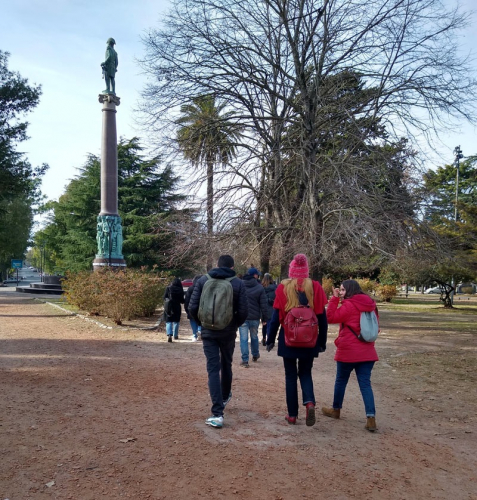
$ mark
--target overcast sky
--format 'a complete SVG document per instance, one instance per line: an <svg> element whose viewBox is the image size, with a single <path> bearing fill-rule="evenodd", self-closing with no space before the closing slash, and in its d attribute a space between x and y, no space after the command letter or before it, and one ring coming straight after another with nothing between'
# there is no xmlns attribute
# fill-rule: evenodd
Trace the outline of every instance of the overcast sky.
<svg viewBox="0 0 477 500"><path fill-rule="evenodd" d="M27 118L30 123L28 133L31 139L19 146L33 165L48 163L50 168L43 181L43 191L49 199L58 199L70 179L78 173L76 169L84 164L88 153L100 154L101 124L101 106L98 101L98 94L106 87L101 75L100 63L104 60L106 41L109 37L115 38L119 61L115 92L121 99L117 117L118 136L130 137L143 135L135 125L133 111L144 83L136 59L142 57L144 52L140 37L149 28L157 26L162 13L168 9L170 0L0 0L0 50L10 52L9 70L18 71L32 83L41 84L43 91L39 106ZM447 163L452 162L454 146L460 145L465 155L477 154L477 130L470 126L446 135L440 153ZM477 51L477 18L474 13L472 26L464 32L466 48ZM477 7L474 0L465 0L460 3L468 9Z"/></svg>

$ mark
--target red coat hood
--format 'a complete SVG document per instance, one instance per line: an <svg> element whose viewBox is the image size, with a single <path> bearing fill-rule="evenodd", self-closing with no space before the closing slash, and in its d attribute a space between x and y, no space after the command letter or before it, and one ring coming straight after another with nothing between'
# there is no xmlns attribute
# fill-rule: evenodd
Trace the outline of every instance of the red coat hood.
<svg viewBox="0 0 477 500"><path fill-rule="evenodd" d="M370 312L376 309L376 302L370 297L366 294L358 294L348 299L344 299L345 302L350 302L354 306L361 312Z"/></svg>

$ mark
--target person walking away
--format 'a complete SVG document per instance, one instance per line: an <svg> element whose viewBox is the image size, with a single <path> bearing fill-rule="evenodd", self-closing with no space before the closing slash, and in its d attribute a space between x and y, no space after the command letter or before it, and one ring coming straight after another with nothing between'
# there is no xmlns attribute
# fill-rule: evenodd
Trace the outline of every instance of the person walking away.
<svg viewBox="0 0 477 500"><path fill-rule="evenodd" d="M274 303L277 286L272 277L269 273L265 273L262 282L265 292L267 298L268 312L268 318L271 319L273 312L273 303ZM266 347L267 329L267 323L262 323L262 345Z"/></svg>
<svg viewBox="0 0 477 500"><path fill-rule="evenodd" d="M166 324L166 333L168 338L168 342L172 342L172 337L176 340L180 337L178 337L179 324L182 310L180 305L184 303L184 291L180 278L174 278L170 286L165 289L164 299L169 299L169 312L167 312L165 307L164 314L164 320Z"/></svg>
<svg viewBox="0 0 477 500"><path fill-rule="evenodd" d="M327 301L326 295L319 282L309 279L309 268L307 259L304 254L296 254L289 266L289 278L282 281L277 287L272 318L268 325L267 348L269 352L273 349L279 326L281 326L278 336L278 350L277 354L283 358L285 374L286 401L288 412L284 419L291 425L296 424L299 411L297 381L299 378L302 394L302 402L306 410L305 424L312 427L316 422L315 409L316 405L312 375L314 359L326 350L327 333L328 329L325 308ZM285 320L290 310L300 306L307 306L312 308L317 317L318 333L315 345L311 347L290 347L286 345L284 327Z"/></svg>
<svg viewBox="0 0 477 500"><path fill-rule="evenodd" d="M360 322L361 312L375 312L379 319L375 301L362 291L357 281L353 280L344 280L339 289L333 289L333 294L327 309L328 322L340 324L338 336L335 340L336 350L335 359L337 366L333 403L332 408L322 407L322 413L327 416L338 419L341 411L347 385L351 372L355 371L365 408L366 416L366 429L372 432L376 431L375 404L371 381L371 373L378 356L373 342L365 342L358 339L360 328Z"/></svg>
<svg viewBox="0 0 477 500"><path fill-rule="evenodd" d="M189 313L189 306L190 298L192 295L193 290L196 283L201 276L202 275L196 275L193 279L192 285L188 287L187 292L186 290L185 297L184 308L188 317L192 331L192 341L195 342L200 340L201 331L201 327L196 321Z"/></svg>
<svg viewBox="0 0 477 500"><path fill-rule="evenodd" d="M248 300L248 315L245 322L239 328L241 356L242 360L240 366L247 368L249 367L249 348L248 343L250 331L250 344L252 355L252 361L257 362L260 356L259 349L258 331L260 322L262 319L262 324L266 324L269 318L268 313L268 308L266 296L263 286L259 283L258 278L260 273L255 267L251 267L244 276L243 280L247 294Z"/></svg>
<svg viewBox="0 0 477 500"><path fill-rule="evenodd" d="M218 260L217 267L209 271L207 275L201 277L196 283L189 302L189 313L192 317L201 327L201 334L208 375L208 386L212 404L211 409L212 414L204 423L215 428L223 427L225 406L229 403L232 397L232 364L238 327L246 320L248 313L248 300L243 281L235 277L234 260L230 255L221 255ZM231 308L227 317L232 319L224 326L220 323L220 330L215 325L211 324L207 306L210 305L211 293L215 287L220 286L220 290L230 289L225 285L227 280L232 288L231 300L226 306ZM223 299L219 307L221 313L225 302Z"/></svg>

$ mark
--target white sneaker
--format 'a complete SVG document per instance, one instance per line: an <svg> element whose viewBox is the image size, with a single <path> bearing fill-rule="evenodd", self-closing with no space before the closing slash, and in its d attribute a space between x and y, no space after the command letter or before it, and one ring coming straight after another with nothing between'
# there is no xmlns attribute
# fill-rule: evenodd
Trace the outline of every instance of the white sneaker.
<svg viewBox="0 0 477 500"><path fill-rule="evenodd" d="M197 342L198 340L196 337L192 336L191 341L193 342Z"/></svg>
<svg viewBox="0 0 477 500"><path fill-rule="evenodd" d="M223 425L224 420L223 416L211 416L205 421L206 425L209 425L216 428L221 428Z"/></svg>

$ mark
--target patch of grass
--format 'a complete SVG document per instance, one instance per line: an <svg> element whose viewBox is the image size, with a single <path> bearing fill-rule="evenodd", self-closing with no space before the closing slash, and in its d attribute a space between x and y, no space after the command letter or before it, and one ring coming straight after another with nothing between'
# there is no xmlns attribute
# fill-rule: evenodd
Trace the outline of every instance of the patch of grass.
<svg viewBox="0 0 477 500"><path fill-rule="evenodd" d="M460 383L464 382L470 386L477 383L477 358L474 352L450 351L439 351L437 352L413 353L396 357L391 357L387 359L387 363L393 367L400 369L401 374L408 378L414 378L418 377L434 383L441 384L451 387L453 383Z"/></svg>

